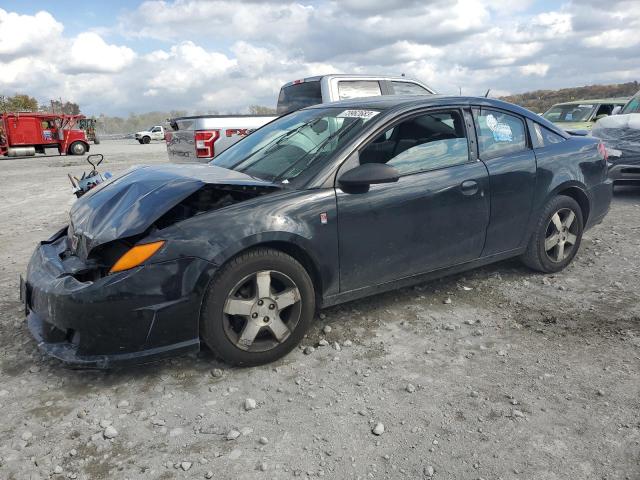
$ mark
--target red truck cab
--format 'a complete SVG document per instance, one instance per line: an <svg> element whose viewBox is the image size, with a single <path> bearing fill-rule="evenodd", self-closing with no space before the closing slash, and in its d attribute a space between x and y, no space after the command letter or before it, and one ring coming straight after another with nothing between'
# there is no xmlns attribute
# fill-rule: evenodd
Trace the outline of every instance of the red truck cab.
<svg viewBox="0 0 640 480"><path fill-rule="evenodd" d="M72 115L25 112L18 112L14 113L3 113L0 119L0 155L11 156L32 156L38 153L45 153L45 148L57 148L59 155L82 155L89 150L89 144L84 131L77 127L77 122L82 116Z"/></svg>

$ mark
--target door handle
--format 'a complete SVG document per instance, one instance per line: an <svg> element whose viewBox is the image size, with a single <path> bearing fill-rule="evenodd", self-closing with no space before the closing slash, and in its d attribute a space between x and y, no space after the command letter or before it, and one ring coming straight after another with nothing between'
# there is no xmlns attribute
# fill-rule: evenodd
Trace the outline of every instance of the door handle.
<svg viewBox="0 0 640 480"><path fill-rule="evenodd" d="M465 195L466 195L470 196L475 194L478 192L479 188L478 182L474 180L468 180L463 182L460 186L461 192Z"/></svg>

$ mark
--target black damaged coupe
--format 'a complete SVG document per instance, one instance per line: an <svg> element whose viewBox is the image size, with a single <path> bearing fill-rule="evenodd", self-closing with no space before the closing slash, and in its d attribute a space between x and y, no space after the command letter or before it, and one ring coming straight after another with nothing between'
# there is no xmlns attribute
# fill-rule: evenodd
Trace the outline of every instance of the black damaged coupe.
<svg viewBox="0 0 640 480"><path fill-rule="evenodd" d="M578 252L583 232L603 219L611 203L612 185L607 176L606 148L594 138L571 136L537 115L511 104L485 98L428 96L414 97L389 96L320 105L293 112L264 126L215 158L210 164L144 166L133 169L93 189L73 204L69 224L36 248L21 287L30 329L43 351L75 366L106 368L125 363L136 363L200 349L203 343L227 363L256 366L280 358L296 347L309 327L317 309L512 257L541 272L556 272L567 266Z"/></svg>

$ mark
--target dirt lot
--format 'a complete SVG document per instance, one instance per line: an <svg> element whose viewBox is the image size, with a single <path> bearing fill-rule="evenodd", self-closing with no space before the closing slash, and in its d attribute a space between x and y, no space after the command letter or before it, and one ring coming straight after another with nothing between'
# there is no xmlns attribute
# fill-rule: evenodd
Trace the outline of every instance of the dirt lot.
<svg viewBox="0 0 640 480"><path fill-rule="evenodd" d="M305 356L300 349L274 365L249 369L231 369L215 362L208 353L119 372L72 371L42 356L27 331L18 298L18 274L23 271L36 242L62 226L73 200L65 173L83 171L83 160L74 156L0 161L0 479L204 478L233 479L311 477L343 478L474 479L640 479L640 189L618 189L611 212L604 223L586 234L580 254L567 270L553 277L534 274L513 260L438 281L325 310L303 344L316 346L323 337L330 343ZM91 149L106 155L110 171L118 172L132 164L166 162L165 145L121 141L104 143ZM385 426L381 436L371 433L378 422ZM257 408L245 410L246 398L255 400Z"/></svg>

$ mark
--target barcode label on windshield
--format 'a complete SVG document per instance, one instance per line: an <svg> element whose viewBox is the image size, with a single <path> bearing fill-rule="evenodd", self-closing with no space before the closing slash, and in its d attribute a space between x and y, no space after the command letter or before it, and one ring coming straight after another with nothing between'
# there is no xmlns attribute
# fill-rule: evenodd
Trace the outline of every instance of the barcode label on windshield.
<svg viewBox="0 0 640 480"><path fill-rule="evenodd" d="M363 110L346 110L336 116L339 118L356 118L369 119L380 113L379 111Z"/></svg>

